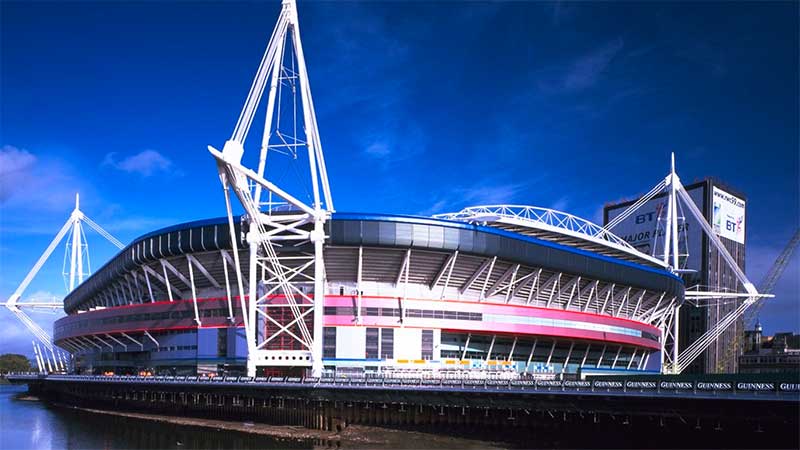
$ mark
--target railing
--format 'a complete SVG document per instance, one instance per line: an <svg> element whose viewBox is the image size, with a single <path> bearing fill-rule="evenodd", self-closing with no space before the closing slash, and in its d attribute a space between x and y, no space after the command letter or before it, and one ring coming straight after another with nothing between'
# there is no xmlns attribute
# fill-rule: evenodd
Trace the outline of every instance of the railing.
<svg viewBox="0 0 800 450"><path fill-rule="evenodd" d="M151 385L166 384L213 385L267 387L346 388L390 388L400 390L460 391L469 390L524 392L552 392L652 396L698 396L703 397L726 396L738 394L752 397L771 398L800 401L800 382L761 381L681 381L660 379L648 380L635 380L606 377L596 380L545 380L523 379L505 380L495 379L441 378L391 378L385 377L363 378L326 377L322 378L302 377L263 377L225 376L210 377L202 376L146 376L58 375L19 374L8 376L13 381L44 380L70 382L87 382L143 384Z"/></svg>

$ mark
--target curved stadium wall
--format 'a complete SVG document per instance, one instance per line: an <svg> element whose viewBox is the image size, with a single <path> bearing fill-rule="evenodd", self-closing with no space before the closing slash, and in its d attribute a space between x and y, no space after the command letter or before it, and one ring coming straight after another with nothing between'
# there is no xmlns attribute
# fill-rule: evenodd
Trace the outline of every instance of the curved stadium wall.
<svg viewBox="0 0 800 450"><path fill-rule="evenodd" d="M517 377L521 374L543 377L573 376L581 369L640 371L657 369L661 335L658 323L669 305L682 299L684 286L679 278L645 260L632 261L490 226L416 217L335 213L327 225L325 256L326 290L324 303L323 358L326 373L404 376L444 375ZM226 217L172 226L138 238L65 298L66 316L54 324L55 342L76 355L77 370L88 373L235 374L244 372L247 349ZM260 374L304 375L306 362L281 357L279 350L299 350L299 342L284 335L265 344L281 358L259 370ZM258 332L269 334L292 321L285 297L276 294L271 300L274 320L258 322ZM288 245L277 248L281 258L297 255L298 269L306 249ZM249 272L245 240L237 243L245 277ZM308 294L313 296L313 283L307 283ZM237 222L236 236L244 235ZM310 313L305 321L312 330Z"/></svg>

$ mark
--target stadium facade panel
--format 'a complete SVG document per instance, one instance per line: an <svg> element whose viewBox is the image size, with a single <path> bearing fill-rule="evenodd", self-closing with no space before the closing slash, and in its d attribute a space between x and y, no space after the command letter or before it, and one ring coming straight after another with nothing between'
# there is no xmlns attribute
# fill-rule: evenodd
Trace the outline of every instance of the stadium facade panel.
<svg viewBox="0 0 800 450"><path fill-rule="evenodd" d="M561 241L552 236L534 236L498 227L421 217L336 213L328 220L324 254L326 285L323 320L323 363L327 374L422 376L428 375L569 377L588 369L631 371L658 370L664 312L683 298L684 282L663 268L629 254L619 258L609 251L591 251L573 240ZM139 237L64 299L67 316L54 323L56 343L76 355L79 371L152 374L240 373L245 370L247 347L226 217L173 226ZM269 318L260 314L256 329L265 336L277 336L264 344L273 356L259 373L302 375L308 369L297 340L285 338L300 333L285 294L271 294ZM302 266L311 249L287 244L276 249L281 258L309 282L297 284L313 298L313 274ZM236 223L240 261L247 266L246 230ZM303 317L311 329L312 314Z"/></svg>

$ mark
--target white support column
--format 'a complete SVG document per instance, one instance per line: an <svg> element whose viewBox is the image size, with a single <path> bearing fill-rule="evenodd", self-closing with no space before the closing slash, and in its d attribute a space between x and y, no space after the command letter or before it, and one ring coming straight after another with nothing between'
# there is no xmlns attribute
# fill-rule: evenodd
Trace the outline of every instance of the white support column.
<svg viewBox="0 0 800 450"><path fill-rule="evenodd" d="M488 289L485 297L490 297L503 290L502 283L512 275L519 267L518 263L517 265L513 265L506 270ZM488 282L488 277L486 281Z"/></svg>
<svg viewBox="0 0 800 450"><path fill-rule="evenodd" d="M357 280L356 284L357 292L357 301L356 320L356 324L360 325L362 320L362 297L363 289L362 284L363 262L363 246L359 246L358 252L357 271Z"/></svg>
<svg viewBox="0 0 800 450"><path fill-rule="evenodd" d="M250 281L248 290L247 309L247 315L249 319L252 334L248 339L248 353L247 372L249 377L255 377L257 369L255 360L253 356L257 349L257 344L259 333L257 310L257 293L258 275L257 271L258 261L258 244L253 234L254 230L250 230L247 237L249 245L249 273L248 277ZM255 226L251 222L251 228Z"/></svg>
<svg viewBox="0 0 800 450"><path fill-rule="evenodd" d="M43 373L45 371L43 361L40 356L37 344L34 340L32 343L34 354L37 364L39 371L39 373Z"/></svg>
<svg viewBox="0 0 800 450"><path fill-rule="evenodd" d="M599 309L598 313L601 314L605 311L609 298L613 298L613 293L616 285L613 282L606 292L605 299L603 303L601 308ZM613 305L613 299L612 301L612 307Z"/></svg>
<svg viewBox="0 0 800 450"><path fill-rule="evenodd" d="M631 367L637 353L637 349L634 349L634 350L626 367L626 370L630 370Z"/></svg>
<svg viewBox="0 0 800 450"><path fill-rule="evenodd" d="M314 320L313 327L312 358L312 376L321 378L323 370L323 364L322 360L323 350L323 329L325 293L325 270L323 254L323 248L325 235L324 228L324 218L317 199L316 205L317 211L314 227L314 236L312 239L315 251L314 276L314 284L315 290L313 298L314 302L313 313ZM295 27L295 34L299 42L299 35Z"/></svg>
<svg viewBox="0 0 800 450"><path fill-rule="evenodd" d="M546 306L548 308L550 308L553 299L556 291L560 284L561 279L564 273L560 272L557 275L555 280L552 286Z"/></svg>
<svg viewBox="0 0 800 450"><path fill-rule="evenodd" d="M467 338L465 342L464 346L460 360L464 360L470 343L471 337L471 333L468 333Z"/></svg>
<svg viewBox="0 0 800 450"><path fill-rule="evenodd" d="M483 261L481 265L470 277L459 289L459 293L462 294L468 290L471 286L477 279L486 269L489 265L495 258L488 258Z"/></svg>
<svg viewBox="0 0 800 450"><path fill-rule="evenodd" d="M632 318L636 317L636 315L647 292L647 290L643 290L639 298L633 311L630 315L629 317Z"/></svg>
<svg viewBox="0 0 800 450"><path fill-rule="evenodd" d="M106 333L105 336L112 340L123 347L125 350L126 352L128 348L127 344L125 344L119 340L115 338L111 335Z"/></svg>
<svg viewBox="0 0 800 450"><path fill-rule="evenodd" d="M574 348L574 341L570 343L570 347L564 363L562 367L562 372L560 373L566 373L567 367L572 354L572 352Z"/></svg>
<svg viewBox="0 0 800 450"><path fill-rule="evenodd" d="M517 275L521 265L517 263L514 267L509 284L506 288L506 294L505 303L509 303L512 297L513 287L516 282Z"/></svg>
<svg viewBox="0 0 800 450"><path fill-rule="evenodd" d="M526 367L526 372L527 372L531 363L532 362L537 343L538 343L538 338L535 338L530 352L527 360Z"/></svg>
<svg viewBox="0 0 800 450"><path fill-rule="evenodd" d="M619 317L623 309L629 298L630 292L632 288L628 287L624 292L623 298L621 300L619 306L615 315L615 317Z"/></svg>
<svg viewBox="0 0 800 450"><path fill-rule="evenodd" d="M202 325L200 320L197 299L195 283L192 266L193 266L191 259L189 259L189 255L187 255L187 263L189 272L190 280L189 278L192 295L193 305L195 317L195 321L198 327Z"/></svg>
<svg viewBox="0 0 800 450"><path fill-rule="evenodd" d="M553 356L556 345L556 341L554 340L551 347L548 357L547 357L545 365L548 366L550 365L552 357Z"/></svg>
<svg viewBox="0 0 800 450"><path fill-rule="evenodd" d="M611 366L612 369L614 369L618 361L619 356L623 347L620 345L617 351Z"/></svg>
<svg viewBox="0 0 800 450"><path fill-rule="evenodd" d="M78 276L78 267L82 265L80 261L80 257L82 252L80 241L81 232L80 231L80 220L74 220L72 225L71 248L71 259L69 275L69 292L73 291L77 283L81 283L79 279L76 284L76 279ZM78 200L76 196L76 211L78 208Z"/></svg>
<svg viewBox="0 0 800 450"><path fill-rule="evenodd" d="M61 369L63 369L64 368L60 367L60 362L56 355L55 348L54 346L49 349L51 354L54 366L57 371Z"/></svg>
<svg viewBox="0 0 800 450"><path fill-rule="evenodd" d="M542 268L539 268L535 276L530 283L529 292L525 304L528 306L533 298L534 293L538 291L539 283L541 274L543 270Z"/></svg>
<svg viewBox="0 0 800 450"><path fill-rule="evenodd" d="M166 286L166 289L168 294L168 298L170 302L173 302L174 300L172 293L172 288L170 284L169 278L164 260L162 258L160 261L162 266L163 274L163 279Z"/></svg>
<svg viewBox="0 0 800 450"><path fill-rule="evenodd" d="M85 336L80 336L76 338L79 338L83 340L83 341L96 348L102 351L102 347L101 346Z"/></svg>
<svg viewBox="0 0 800 450"><path fill-rule="evenodd" d="M452 261L450 262L450 266L447 272L446 280L440 295L440 300L442 300L449 285L451 278L453 270L457 262L459 251L455 251L452 256Z"/></svg>
<svg viewBox="0 0 800 450"><path fill-rule="evenodd" d="M148 337L158 348L160 345L158 341L146 330L144 331L144 335Z"/></svg>
<svg viewBox="0 0 800 450"><path fill-rule="evenodd" d="M235 316L233 310L232 299L232 295L230 285L229 273L228 268L228 263L225 258L224 250L220 250L220 255L222 262L225 284L227 305L228 307L228 319L232 324L235 320Z"/></svg>
<svg viewBox="0 0 800 450"><path fill-rule="evenodd" d="M489 348L487 352L486 359L487 363L491 358L491 356L495 342L496 338L496 335L492 335L492 340L491 340Z"/></svg>
<svg viewBox="0 0 800 450"><path fill-rule="evenodd" d="M674 310L673 325L673 360L673 364L678 364L679 358L679 327L680 311L681 305L677 305Z"/></svg>
<svg viewBox="0 0 800 450"><path fill-rule="evenodd" d="M596 364L596 368L600 368L604 356L607 348L607 345L604 344L599 358L597 363Z"/></svg>
<svg viewBox="0 0 800 450"><path fill-rule="evenodd" d="M568 310L573 299L573 297L575 293L576 288L579 288L582 277L578 276L576 280L573 284L571 290L568 300L564 308L564 310Z"/></svg>
<svg viewBox="0 0 800 450"><path fill-rule="evenodd" d="M143 350L143 342L138 341L133 338L127 334L123 332L120 334L125 337L131 341L135 344L140 346L140 350Z"/></svg>
<svg viewBox="0 0 800 450"><path fill-rule="evenodd" d="M99 336L95 335L91 335L91 336L102 344L103 344L109 347L112 351L112 353L114 349L113 345L101 339Z"/></svg>
<svg viewBox="0 0 800 450"><path fill-rule="evenodd" d="M193 264L214 287L221 290L221 286L219 283L208 271L201 263L197 258L190 254L186 254L187 257L190 263L190 267Z"/></svg>
<svg viewBox="0 0 800 450"><path fill-rule="evenodd" d="M515 336L513 341L511 349L508 356L507 361L513 361L513 354L518 340L517 336Z"/></svg>
<svg viewBox="0 0 800 450"><path fill-rule="evenodd" d="M590 352L591 348L591 344L587 344L587 347L581 362L580 367L583 368Z"/></svg>
<svg viewBox="0 0 800 450"><path fill-rule="evenodd" d="M479 297L479 301L485 300L485 293L496 262L497 258L495 255L492 259L487 272Z"/></svg>

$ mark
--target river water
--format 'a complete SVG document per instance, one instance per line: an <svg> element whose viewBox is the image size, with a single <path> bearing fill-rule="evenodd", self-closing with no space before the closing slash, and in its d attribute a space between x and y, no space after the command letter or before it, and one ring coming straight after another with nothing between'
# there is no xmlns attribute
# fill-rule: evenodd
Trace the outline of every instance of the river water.
<svg viewBox="0 0 800 450"><path fill-rule="evenodd" d="M62 407L53 406L41 401L26 399L27 388L23 386L0 385L0 449L6 450L119 449L269 449L277 448L308 449L316 447L313 441L277 439L268 436L225 430L188 426L86 412Z"/></svg>

